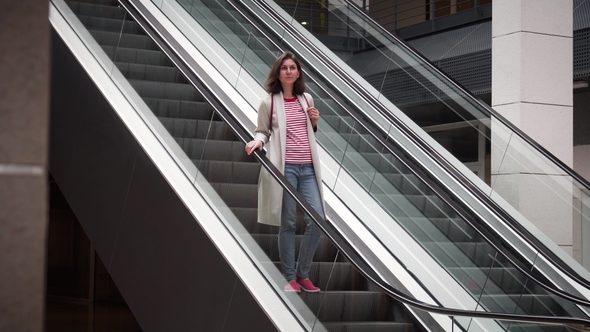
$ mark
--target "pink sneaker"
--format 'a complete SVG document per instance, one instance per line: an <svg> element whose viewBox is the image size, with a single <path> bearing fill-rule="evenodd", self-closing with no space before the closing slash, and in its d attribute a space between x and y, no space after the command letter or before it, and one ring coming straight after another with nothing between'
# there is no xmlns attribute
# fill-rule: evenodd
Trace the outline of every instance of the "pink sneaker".
<svg viewBox="0 0 590 332"><path fill-rule="evenodd" d="M294 280L290 281L284 286L284 291L287 292L295 292L299 293L301 291L300 287L296 281Z"/></svg>
<svg viewBox="0 0 590 332"><path fill-rule="evenodd" d="M307 292L319 292L320 290L321 289L315 286L314 285L309 278L305 279L302 279L298 277L296 277L296 281L302 289Z"/></svg>

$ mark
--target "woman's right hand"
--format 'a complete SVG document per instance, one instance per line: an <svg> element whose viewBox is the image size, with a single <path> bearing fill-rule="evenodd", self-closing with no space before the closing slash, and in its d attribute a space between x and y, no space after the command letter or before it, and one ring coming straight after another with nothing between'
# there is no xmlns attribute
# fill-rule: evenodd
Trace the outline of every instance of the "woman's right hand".
<svg viewBox="0 0 590 332"><path fill-rule="evenodd" d="M261 150L263 146L263 142L259 140L252 140L246 144L245 149L246 153L249 155L257 149Z"/></svg>

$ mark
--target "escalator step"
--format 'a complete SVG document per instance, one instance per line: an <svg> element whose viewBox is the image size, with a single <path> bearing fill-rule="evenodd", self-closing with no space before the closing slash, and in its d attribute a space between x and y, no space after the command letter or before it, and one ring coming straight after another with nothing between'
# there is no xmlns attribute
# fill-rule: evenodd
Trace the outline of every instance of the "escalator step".
<svg viewBox="0 0 590 332"><path fill-rule="evenodd" d="M540 295L520 294L508 295L504 294L502 295L485 295L481 296L481 305L489 311L498 312L507 312L519 314L556 316L567 316L568 314L566 310L560 305L549 295Z"/></svg>
<svg viewBox="0 0 590 332"><path fill-rule="evenodd" d="M352 292L346 291L330 291L323 293L312 293L302 292L301 296L312 312L320 314L317 315L322 322L373 321L387 320L392 317L393 313L390 306L391 298L384 294L379 292L359 291Z"/></svg>
<svg viewBox="0 0 590 332"><path fill-rule="evenodd" d="M126 14L125 10L120 7L113 6L109 3L104 1L99 1L98 5L94 1L91 3L87 2L73 1L65 1L77 16L81 15L86 16L100 17L104 18L119 19L121 20L125 18Z"/></svg>
<svg viewBox="0 0 590 332"><path fill-rule="evenodd" d="M210 120L213 115L213 111L211 107L207 102L201 101L196 101L174 100L154 98L142 98L158 118L159 117L179 118L190 119Z"/></svg>
<svg viewBox="0 0 590 332"><path fill-rule="evenodd" d="M80 15L78 17L85 27L89 30L95 30L111 32L119 33L123 32L129 34L144 34L143 29L134 21L111 18L106 18L90 16Z"/></svg>
<svg viewBox="0 0 590 332"><path fill-rule="evenodd" d="M443 233L427 218L414 218L400 217L402 218L397 218L398 222L419 242L448 242L449 240L447 236Z"/></svg>
<svg viewBox="0 0 590 332"><path fill-rule="evenodd" d="M342 261L346 259L341 255L337 255L338 250L336 248L325 236L321 236L320 241L313 260L315 262L332 262L338 258L338 261ZM278 234L252 234L252 236L255 240L267 254L272 261L279 261L278 242ZM301 241L302 235L296 235L296 258L299 251L299 245Z"/></svg>
<svg viewBox="0 0 590 332"><path fill-rule="evenodd" d="M204 161L197 166L210 183L236 183L253 185L257 187L258 180L261 166L257 163L239 162L213 161Z"/></svg>
<svg viewBox="0 0 590 332"><path fill-rule="evenodd" d="M86 3L99 5L108 6L118 6L119 4L117 0L76 0L75 2L82 3ZM75 1L67 1L69 2L73 2Z"/></svg>
<svg viewBox="0 0 590 332"><path fill-rule="evenodd" d="M173 137L180 138L192 138L203 139L218 140L235 141L236 139L235 135L231 129L223 122L219 121L202 120L186 119L166 117L158 117L160 121Z"/></svg>
<svg viewBox="0 0 590 332"><path fill-rule="evenodd" d="M316 284L319 287L324 291L332 292L333 291L350 291L365 290L367 289L366 280L356 269L350 262L317 262L319 263L314 262L309 276Z"/></svg>
<svg viewBox="0 0 590 332"><path fill-rule="evenodd" d="M173 66L169 59L165 55L165 54L158 50L146 50L130 48L103 45L102 48L112 61L127 63L140 64L171 67Z"/></svg>
<svg viewBox="0 0 590 332"><path fill-rule="evenodd" d="M278 226L274 226L263 224L257 222L257 208L242 208L232 207L232 211L237 218L242 224L249 233L254 234L278 234Z"/></svg>
<svg viewBox="0 0 590 332"><path fill-rule="evenodd" d="M159 50L158 46L147 35L125 34L126 33L121 34L117 32L113 32L94 30L89 30L90 34L94 37L98 44L106 46L123 47L135 49L154 50Z"/></svg>
<svg viewBox="0 0 590 332"><path fill-rule="evenodd" d="M443 203L440 198L436 196L412 195L406 194L405 197L412 202L417 209L421 211L424 216L432 218L443 218L448 217L452 218L456 217L456 214L448 205Z"/></svg>
<svg viewBox="0 0 590 332"><path fill-rule="evenodd" d="M248 207L253 208L257 206L257 185L249 184L223 183L210 183L211 185L216 191L226 204L231 207Z"/></svg>
<svg viewBox="0 0 590 332"><path fill-rule="evenodd" d="M326 322L322 324L328 332L414 332L414 325L410 323L404 323L388 322L386 321L382 322L376 321L378 322L339 322L335 323L331 322Z"/></svg>
<svg viewBox="0 0 590 332"><path fill-rule="evenodd" d="M158 66L118 62L115 64L119 70L127 79L151 81L154 81L166 83L180 83L187 84L188 82L180 72L175 67Z"/></svg>
<svg viewBox="0 0 590 332"><path fill-rule="evenodd" d="M380 193L374 193L372 196L392 215L398 217L402 217L419 218L424 216L415 206L402 195L392 195Z"/></svg>
<svg viewBox="0 0 590 332"><path fill-rule="evenodd" d="M250 233L263 234L278 234L278 226L271 226L263 224L257 222L257 208L236 208L232 209L243 225ZM302 213L299 209L297 213L299 219L296 223L296 234L303 234L305 227L305 222L301 219Z"/></svg>
<svg viewBox="0 0 590 332"><path fill-rule="evenodd" d="M468 242L478 240L479 236L472 228L467 225L465 221L457 217L455 218L429 218L430 222L434 224L449 239L454 242Z"/></svg>
<svg viewBox="0 0 590 332"><path fill-rule="evenodd" d="M474 267L488 267L494 265L494 254L491 252L487 243L475 244L470 243L462 246L460 244L448 242L444 243L445 242L423 242L422 245L433 255L434 255L441 265L448 267L461 267L465 268ZM482 250L478 250L479 246Z"/></svg>
<svg viewBox="0 0 590 332"><path fill-rule="evenodd" d="M479 266L485 266L485 267L494 265L494 259L497 255L497 251L491 246L485 242L455 242L450 244L446 244L447 246L454 245L469 257L473 261Z"/></svg>
<svg viewBox="0 0 590 332"><path fill-rule="evenodd" d="M157 98L175 100L198 101L202 101L202 96L190 84L172 83L165 83L146 81L132 80L128 80L129 82L141 97L150 98Z"/></svg>
<svg viewBox="0 0 590 332"><path fill-rule="evenodd" d="M511 269L501 268L458 267L449 269L450 273L462 283L471 293L479 294L483 292L487 295L518 294L522 292L525 288L536 287L527 282L527 278L519 271L514 268ZM539 290L534 293L544 292Z"/></svg>
<svg viewBox="0 0 590 332"><path fill-rule="evenodd" d="M255 157L247 155L244 149L244 143L237 141L212 141L201 139L177 138L176 140L183 150L187 154L189 158L197 161L204 160L242 161L249 162L255 161Z"/></svg>
<svg viewBox="0 0 590 332"><path fill-rule="evenodd" d="M430 218L422 217L406 218L402 217L397 219L415 238L421 242L427 241L442 242L459 242L463 241L467 242L473 239L469 235L459 231L459 227L452 227L450 232L448 225L452 223L453 219L441 218Z"/></svg>
<svg viewBox="0 0 590 332"><path fill-rule="evenodd" d="M345 261L343 262L313 262L309 274L309 278L314 281L314 284L326 292L346 292L357 291L366 292L366 291L379 292L376 290L370 289L365 278L358 272L350 262ZM280 271L280 262L273 262L274 267Z"/></svg>
<svg viewBox="0 0 590 332"><path fill-rule="evenodd" d="M492 267L489 272L489 276L491 280L495 282L498 286L502 290L507 293L516 293L521 292L525 286L530 287L539 287L531 285L526 276L515 268L499 267Z"/></svg>

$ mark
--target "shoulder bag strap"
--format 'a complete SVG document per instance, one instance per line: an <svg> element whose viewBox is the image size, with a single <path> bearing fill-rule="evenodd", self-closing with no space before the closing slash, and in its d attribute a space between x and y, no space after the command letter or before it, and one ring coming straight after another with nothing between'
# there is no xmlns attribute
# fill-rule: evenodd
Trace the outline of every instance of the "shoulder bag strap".
<svg viewBox="0 0 590 332"><path fill-rule="evenodd" d="M310 107L309 101L308 100L306 96L305 95L304 93L303 96L306 101L308 108Z"/></svg>
<svg viewBox="0 0 590 332"><path fill-rule="evenodd" d="M273 130L272 127L273 111L274 101L274 97L271 93L270 97L271 99L270 111L269 126L269 131L271 134Z"/></svg>

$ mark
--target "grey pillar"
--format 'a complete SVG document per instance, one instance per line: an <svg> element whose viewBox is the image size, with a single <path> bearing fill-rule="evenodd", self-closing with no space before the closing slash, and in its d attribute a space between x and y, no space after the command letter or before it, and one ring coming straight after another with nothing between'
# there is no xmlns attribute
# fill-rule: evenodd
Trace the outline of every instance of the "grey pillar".
<svg viewBox="0 0 590 332"><path fill-rule="evenodd" d="M47 169L49 90L49 39L48 2L44 0L20 0L3 2L0 12L0 114L0 331L43 331L44 321L46 233L48 218Z"/></svg>

